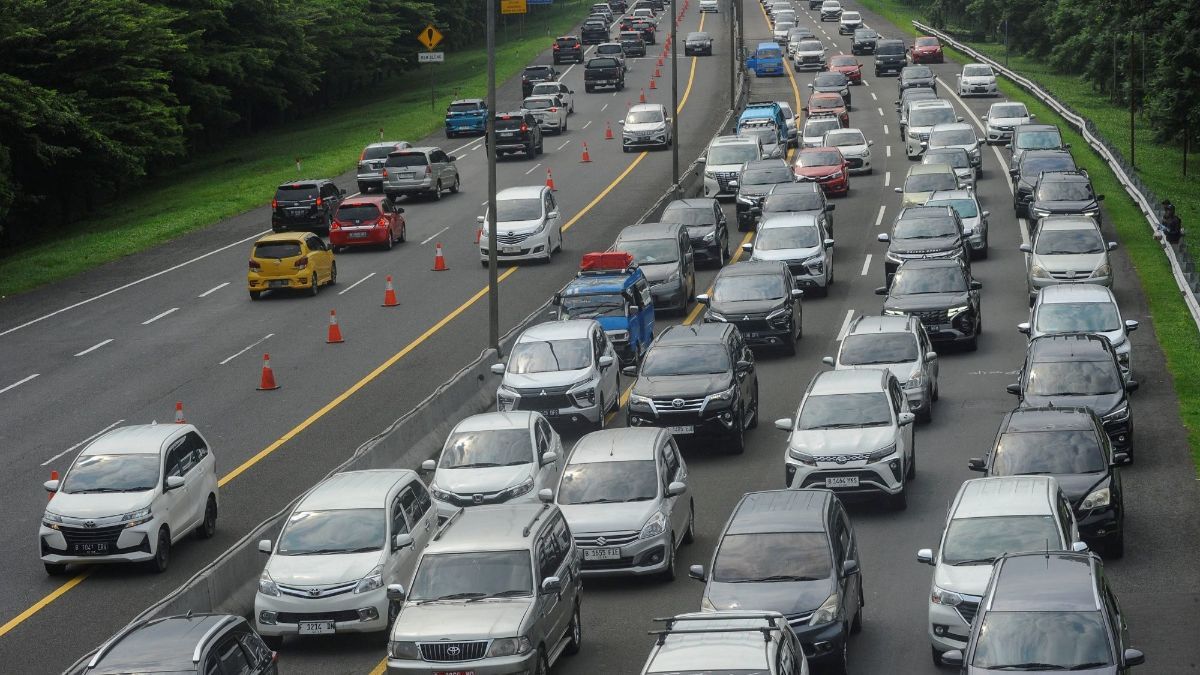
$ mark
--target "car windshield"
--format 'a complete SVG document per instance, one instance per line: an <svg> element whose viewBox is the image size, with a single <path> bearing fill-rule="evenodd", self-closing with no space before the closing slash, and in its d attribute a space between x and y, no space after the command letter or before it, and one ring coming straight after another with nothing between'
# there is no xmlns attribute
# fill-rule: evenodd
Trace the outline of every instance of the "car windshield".
<svg viewBox="0 0 1200 675"><path fill-rule="evenodd" d="M852 56L835 56L830 59L830 67L851 66L855 66L859 65L856 58Z"/></svg>
<svg viewBox="0 0 1200 675"><path fill-rule="evenodd" d="M1077 169L1071 156L1064 154L1056 154L1046 157L1031 157L1027 156L1022 160L1020 168L1021 176L1031 181L1037 178L1040 172L1061 171L1073 171Z"/></svg>
<svg viewBox="0 0 1200 675"><path fill-rule="evenodd" d="M533 86L532 93L548 96L558 95L558 94L562 93L561 85L557 83L540 83Z"/></svg>
<svg viewBox="0 0 1200 675"><path fill-rule="evenodd" d="M576 339L541 341L520 341L513 347L506 372L514 374L528 374L580 369L588 367L591 363L592 350L591 341L585 338Z"/></svg>
<svg viewBox="0 0 1200 675"><path fill-rule="evenodd" d="M534 220L539 219L542 214L542 198L527 198L525 199L502 199L497 202L497 222L503 222Z"/></svg>
<svg viewBox="0 0 1200 675"><path fill-rule="evenodd" d="M813 167L832 166L841 164L842 160L840 153L831 151L805 151L800 153L796 163L801 167Z"/></svg>
<svg viewBox="0 0 1200 675"><path fill-rule="evenodd" d="M809 396L804 402L797 425L797 430L812 430L882 426L892 425L891 411L887 396L882 392L863 393L820 395Z"/></svg>
<svg viewBox="0 0 1200 675"><path fill-rule="evenodd" d="M1071 255L1104 253L1105 245L1098 231L1093 228L1060 230L1044 229L1037 237L1035 248L1035 253L1042 255Z"/></svg>
<svg viewBox="0 0 1200 675"><path fill-rule="evenodd" d="M1015 143L1015 148L1024 150L1039 149L1055 149L1061 147L1062 143L1061 136L1057 130L1046 130L1042 131L1031 131L1018 134Z"/></svg>
<svg viewBox="0 0 1200 675"><path fill-rule="evenodd" d="M905 80L918 79L929 79L934 77L932 70L925 66L912 66L904 68L902 75Z"/></svg>
<svg viewBox="0 0 1200 675"><path fill-rule="evenodd" d="M810 138L815 137L822 137L827 131L841 129L840 121L835 117L827 117L810 120L804 124L803 136Z"/></svg>
<svg viewBox="0 0 1200 675"><path fill-rule="evenodd" d="M961 270L952 266L905 269L899 269L894 276L890 290L891 295L908 295L938 293L961 293L967 291L966 281Z"/></svg>
<svg viewBox="0 0 1200 675"><path fill-rule="evenodd" d="M1051 474L1075 474L1104 472L1107 467L1107 461L1096 433L1092 430L1057 430L1002 434L993 453L990 475Z"/></svg>
<svg viewBox="0 0 1200 675"><path fill-rule="evenodd" d="M793 182L794 176L789 167L785 166L781 166L776 168L762 169L748 169L743 172L740 182L741 185L761 185Z"/></svg>
<svg viewBox="0 0 1200 675"><path fill-rule="evenodd" d="M1113 664L1112 650L1102 614L1098 611L1030 611L1026 612L992 611L984 615L971 666L992 671L1009 670L1036 670L1040 672L1095 669Z"/></svg>
<svg viewBox="0 0 1200 675"><path fill-rule="evenodd" d="M625 316L625 302L622 296L618 294L578 294L576 295L563 295L561 302L561 312L565 318L593 318L603 316Z"/></svg>
<svg viewBox="0 0 1200 675"><path fill-rule="evenodd" d="M773 48L769 49L765 48L759 48L756 53L756 57L760 59L776 59L780 58L782 52L778 49Z"/></svg>
<svg viewBox="0 0 1200 675"><path fill-rule="evenodd" d="M359 508L310 511L297 511L290 516L279 538L276 554L285 556L354 553L381 550L385 542L387 532L385 510L381 508Z"/></svg>
<svg viewBox="0 0 1200 675"><path fill-rule="evenodd" d="M904 49L903 44L898 41L897 42L885 43L881 43L877 45L876 53L880 55L900 55L904 53ZM878 37L876 34L871 37Z"/></svg>
<svg viewBox="0 0 1200 675"><path fill-rule="evenodd" d="M908 176L903 187L904 192L931 192L941 190L950 190L957 187L957 178L951 173L926 173Z"/></svg>
<svg viewBox="0 0 1200 675"><path fill-rule="evenodd" d="M799 532L729 534L722 539L713 566L712 581L728 583L810 581L826 579L831 575L832 561L829 543L825 533Z"/></svg>
<svg viewBox="0 0 1200 675"><path fill-rule="evenodd" d="M841 73L836 73L829 72L820 74L814 78L814 85L818 87L826 86L831 87L842 87L847 86L847 79L845 75Z"/></svg>
<svg viewBox="0 0 1200 675"><path fill-rule="evenodd" d="M808 193L800 192L788 192L786 193L769 195L764 202L762 207L763 213L772 212L820 211L824 209L824 204L820 194L813 192Z"/></svg>
<svg viewBox="0 0 1200 675"><path fill-rule="evenodd" d="M952 108L941 106L910 110L908 123L910 127L931 127L937 124L944 123L951 123L957 121L955 112Z"/></svg>
<svg viewBox="0 0 1200 675"><path fill-rule="evenodd" d="M830 132L825 137L825 143L830 146L839 147L866 145L866 140L860 131L841 131L839 132Z"/></svg>
<svg viewBox="0 0 1200 675"><path fill-rule="evenodd" d="M319 188L314 184L296 184L290 185L278 186L275 198L282 201L298 201L315 200L319 195Z"/></svg>
<svg viewBox="0 0 1200 675"><path fill-rule="evenodd" d="M555 99L546 97L540 97L538 98L527 98L523 103L523 107L530 110L539 110L546 109L557 106L557 102Z"/></svg>
<svg viewBox="0 0 1200 675"><path fill-rule="evenodd" d="M964 219L975 218L979 216L979 211L977 203L974 199L965 199L946 199L930 200L925 203L926 206L950 206Z"/></svg>
<svg viewBox="0 0 1200 675"><path fill-rule="evenodd" d="M1063 181L1051 181L1040 184L1037 193L1037 201L1086 201L1094 199L1091 187L1087 182Z"/></svg>
<svg viewBox="0 0 1200 675"><path fill-rule="evenodd" d="M743 164L748 161L759 159L758 145L747 141L747 143L716 146L709 149L706 160L709 166Z"/></svg>
<svg viewBox="0 0 1200 675"><path fill-rule="evenodd" d="M969 65L964 67L963 76L968 77L987 77L993 75L991 68L985 65Z"/></svg>
<svg viewBox="0 0 1200 675"><path fill-rule="evenodd" d="M821 51L823 46L821 42L817 40L806 40L799 43L797 47L797 51L804 52L812 52Z"/></svg>
<svg viewBox="0 0 1200 675"><path fill-rule="evenodd" d="M760 275L743 275L718 277L713 290L712 297L714 302L739 302L750 301L779 300L785 298L788 291L782 278L777 274L762 274Z"/></svg>
<svg viewBox="0 0 1200 675"><path fill-rule="evenodd" d="M855 30L854 37L856 40L873 38L877 38L879 36L875 31L867 29Z"/></svg>
<svg viewBox="0 0 1200 675"><path fill-rule="evenodd" d="M548 67L533 67L526 67L523 74L529 79L538 79L540 80L551 79L552 75L552 70Z"/></svg>
<svg viewBox="0 0 1200 675"><path fill-rule="evenodd" d="M453 103L448 106L448 112L482 112L478 104L474 103Z"/></svg>
<svg viewBox="0 0 1200 675"><path fill-rule="evenodd" d="M945 164L955 168L960 168L964 169L970 167L970 159L965 149L961 148L937 148L927 151L922 157L922 164Z"/></svg>
<svg viewBox="0 0 1200 675"><path fill-rule="evenodd" d="M940 218L903 218L897 221L894 228L893 237L899 239L924 239L954 236L958 233L954 220L948 217Z"/></svg>
<svg viewBox="0 0 1200 675"><path fill-rule="evenodd" d="M781 20L776 22L774 29L774 32L779 33L785 33L793 27L794 23L790 21Z"/></svg>
<svg viewBox="0 0 1200 675"><path fill-rule="evenodd" d="M646 353L639 375L650 376L673 376L707 374L720 374L729 373L732 368L727 351L722 344L696 344L692 345L662 345L654 346Z"/></svg>
<svg viewBox="0 0 1200 675"><path fill-rule="evenodd" d="M1061 536L1053 515L1013 515L971 518L958 518L951 520L947 528L940 554L941 562L948 565L967 564L990 564L997 557L1009 553L1038 550L1060 550L1062 546Z"/></svg>
<svg viewBox="0 0 1200 675"><path fill-rule="evenodd" d="M1114 394L1121 390L1121 377L1114 362L1108 361L1074 361L1061 361L1036 362L1030 367L1026 384L1026 393L1041 396L1068 396L1072 395L1091 396Z"/></svg>
<svg viewBox="0 0 1200 675"><path fill-rule="evenodd" d="M279 259L290 258L300 256L302 251L300 242L296 241L272 241L256 243L254 249L254 257L261 259Z"/></svg>
<svg viewBox="0 0 1200 675"><path fill-rule="evenodd" d="M638 460L634 461L617 461L574 463L565 468L558 490L558 503L564 505L637 502L654 500L658 495L659 480L654 460Z"/></svg>
<svg viewBox="0 0 1200 675"><path fill-rule="evenodd" d="M481 468L532 464L534 454L531 436L527 428L518 429L496 429L458 432L452 433L445 443L438 467L448 469Z"/></svg>
<svg viewBox="0 0 1200 675"><path fill-rule="evenodd" d="M533 595L533 577L530 553L525 550L511 551L493 551L462 553L447 553L423 555L418 569L413 579L411 592L407 599L411 602L423 602L443 600L477 600L490 597L527 597Z"/></svg>
<svg viewBox="0 0 1200 675"><path fill-rule="evenodd" d="M1116 331L1122 328L1119 314L1115 304L1108 302L1078 302L1074 303L1046 303L1039 306L1035 316L1035 329L1042 333L1061 333L1090 332L1094 333Z"/></svg>
<svg viewBox="0 0 1200 675"><path fill-rule="evenodd" d="M682 224L691 226L700 225L712 225L716 223L716 214L711 206L698 207L674 204L668 206L658 220L664 223Z"/></svg>
<svg viewBox="0 0 1200 675"><path fill-rule="evenodd" d="M59 490L69 494L115 492L139 492L153 489L159 481L159 454L100 454L80 456L67 474Z"/></svg>
<svg viewBox="0 0 1200 675"><path fill-rule="evenodd" d="M834 109L844 107L844 103L840 96L834 95L832 96L816 96L809 99L809 108L816 110Z"/></svg>
<svg viewBox="0 0 1200 675"><path fill-rule="evenodd" d="M839 362L846 365L867 365L916 362L918 355L917 338L910 333L872 334L848 335L843 341L839 357Z"/></svg>
<svg viewBox="0 0 1200 675"><path fill-rule="evenodd" d="M989 114L989 119L994 118L1007 119L1028 117L1028 112L1026 108L1023 104L1001 104L993 107Z"/></svg>
<svg viewBox="0 0 1200 675"><path fill-rule="evenodd" d="M938 45L938 39L931 37L920 37L915 40L915 45L919 47L936 46Z"/></svg>
<svg viewBox="0 0 1200 675"><path fill-rule="evenodd" d="M761 251L812 248L820 245L821 241L817 227L810 225L790 227L774 227L764 228L760 226L754 242L754 248Z"/></svg>
<svg viewBox="0 0 1200 675"><path fill-rule="evenodd" d="M617 250L623 251L632 255L638 264L666 264L679 262L679 244L675 238L669 239L649 239L625 241L618 240L616 246Z"/></svg>
<svg viewBox="0 0 1200 675"><path fill-rule="evenodd" d="M952 130L939 130L932 133L928 143L932 146L954 146L973 145L977 143L977 138L974 132L969 129L954 129Z"/></svg>
<svg viewBox="0 0 1200 675"><path fill-rule="evenodd" d="M358 221L373 220L379 218L379 208L373 204L343 204L337 209L336 219L343 221Z"/></svg>

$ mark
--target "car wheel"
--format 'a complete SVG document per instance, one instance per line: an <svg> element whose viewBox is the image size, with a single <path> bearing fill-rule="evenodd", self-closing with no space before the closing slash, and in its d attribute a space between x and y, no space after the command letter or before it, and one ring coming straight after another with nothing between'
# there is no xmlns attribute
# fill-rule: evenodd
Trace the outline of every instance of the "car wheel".
<svg viewBox="0 0 1200 675"><path fill-rule="evenodd" d="M906 473L906 479L909 481L915 480L916 475L917 455L915 445L915 436L914 439L914 443L910 460Z"/></svg>
<svg viewBox="0 0 1200 675"><path fill-rule="evenodd" d="M569 641L564 649L563 653L567 655L574 655L578 653L582 644L582 630L581 613L578 603L576 603L573 614L572 621L568 629Z"/></svg>
<svg viewBox="0 0 1200 675"><path fill-rule="evenodd" d="M456 174L454 182L450 189L451 193L458 194L461 188L461 183L460 176Z"/></svg>
<svg viewBox="0 0 1200 675"><path fill-rule="evenodd" d="M318 278L316 272L314 272L311 277L310 282L309 295L314 296L318 295L319 289Z"/></svg>
<svg viewBox="0 0 1200 675"><path fill-rule="evenodd" d="M690 500L689 505L690 510L687 528L684 533L681 543L685 545L689 545L693 543L695 538L695 510L694 501Z"/></svg>
<svg viewBox="0 0 1200 675"><path fill-rule="evenodd" d="M434 201L439 201L442 197L443 188L440 179L439 179L436 184L433 191L432 195L431 195Z"/></svg>
<svg viewBox="0 0 1200 675"><path fill-rule="evenodd" d="M672 582L676 579L675 566L675 539L673 533L666 554L666 565L660 575L661 580L668 583Z"/></svg>
<svg viewBox="0 0 1200 675"><path fill-rule="evenodd" d="M395 241L394 233L389 229L385 244L384 245L385 250L389 250L389 251L393 248Z"/></svg>
<svg viewBox="0 0 1200 675"><path fill-rule="evenodd" d="M718 268L723 267L729 263L730 255L728 245L728 239L726 236L725 242L720 246Z"/></svg>
<svg viewBox="0 0 1200 675"><path fill-rule="evenodd" d="M925 400L929 403L924 407L923 411L918 412L918 421L925 424L932 422L932 397L931 388L927 386L925 394Z"/></svg>
<svg viewBox="0 0 1200 675"><path fill-rule="evenodd" d="M605 405L605 401L603 393L601 393L598 400L599 403L598 408L598 419L594 426L594 430L601 430L605 428L606 424L607 410Z"/></svg>
<svg viewBox="0 0 1200 675"><path fill-rule="evenodd" d="M934 665L941 668L944 664L942 657L942 653L935 647L931 647L931 654Z"/></svg>
<svg viewBox="0 0 1200 675"><path fill-rule="evenodd" d="M44 563L45 572L50 576L61 576L65 574L67 569L67 564L48 563Z"/></svg>
<svg viewBox="0 0 1200 675"><path fill-rule="evenodd" d="M402 243L406 241L407 237L406 226L406 221L401 223L400 233L398 241Z"/></svg>
<svg viewBox="0 0 1200 675"><path fill-rule="evenodd" d="M279 651L282 649L284 640L283 636L267 636L265 635L261 637L264 643L269 648L274 651Z"/></svg>
<svg viewBox="0 0 1200 675"><path fill-rule="evenodd" d="M753 415L750 421L746 426L747 429L753 429L757 428L759 420L759 407L760 409L758 387L756 382L752 402Z"/></svg>
<svg viewBox="0 0 1200 675"><path fill-rule="evenodd" d="M862 611L864 604L861 585L860 583L859 592L859 605L854 618L851 624L850 631L853 634L859 634L862 630Z"/></svg>
<svg viewBox="0 0 1200 675"><path fill-rule="evenodd" d="M789 330L789 335L792 339L785 338L783 348L783 353L787 356L795 356L797 352L796 339L796 332L793 326L793 330Z"/></svg>
<svg viewBox="0 0 1200 675"><path fill-rule="evenodd" d="M734 434L729 440L728 453L738 455L743 454L745 450L744 425L744 418L745 412L744 409L739 411L734 424L735 429Z"/></svg>
<svg viewBox="0 0 1200 675"><path fill-rule="evenodd" d="M1104 553L1107 558L1121 558L1124 554L1124 531L1122 528L1118 534L1104 545Z"/></svg>
<svg viewBox="0 0 1200 675"><path fill-rule="evenodd" d="M837 675L848 675L849 671L848 666L848 639L849 629L843 625L843 635L842 640L841 653L831 665L831 672Z"/></svg>
<svg viewBox="0 0 1200 675"><path fill-rule="evenodd" d="M217 512L217 507L215 495L210 495L206 504L203 523L195 530L199 539L208 539L214 536L216 530Z"/></svg>
<svg viewBox="0 0 1200 675"><path fill-rule="evenodd" d="M549 675L549 667L546 656L543 650L539 647L535 671L535 675Z"/></svg>
<svg viewBox="0 0 1200 675"><path fill-rule="evenodd" d="M931 400L935 402L939 400L940 394L940 389L938 385L936 378L933 383L932 390Z"/></svg>
<svg viewBox="0 0 1200 675"><path fill-rule="evenodd" d="M262 292L260 291L249 291L249 296L252 301L256 301L260 299Z"/></svg>
<svg viewBox="0 0 1200 675"><path fill-rule="evenodd" d="M568 123L565 117L558 130L559 135L564 134L568 127Z"/></svg>
<svg viewBox="0 0 1200 675"><path fill-rule="evenodd" d="M167 570L170 560L170 551L171 543L168 529L164 526L159 530L156 549L154 556L150 563L151 570L157 573L162 573Z"/></svg>
<svg viewBox="0 0 1200 675"><path fill-rule="evenodd" d="M337 267L336 262L331 263L330 276L329 280L328 285L332 286L336 284L337 278Z"/></svg>

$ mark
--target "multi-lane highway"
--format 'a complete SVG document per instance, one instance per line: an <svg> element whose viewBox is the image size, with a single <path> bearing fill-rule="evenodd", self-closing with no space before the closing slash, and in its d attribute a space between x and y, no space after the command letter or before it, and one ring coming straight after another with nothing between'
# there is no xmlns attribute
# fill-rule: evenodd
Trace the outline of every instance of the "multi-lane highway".
<svg viewBox="0 0 1200 675"><path fill-rule="evenodd" d="M465 191L436 203L405 204L410 242L391 250L339 254L339 283L316 298L247 299L243 283L248 240L266 228L263 208L152 251L8 302L0 326L0 389L26 381L0 394L0 441L10 465L0 481L9 511L0 531L10 544L0 558L8 573L0 598L0 659L30 665L21 672L56 672L104 638L346 457L358 443L387 425L483 348L486 338L485 271L477 264L473 236L484 195L485 168L479 142L429 140L459 155ZM1004 390L1023 358L1024 339L1013 327L1026 318L1020 224L1012 215L1005 151L986 148L979 200L991 213L991 256L973 267L983 289L985 328L978 353L944 353L934 422L916 429L919 472L904 513L857 504L851 508L861 548L866 598L864 631L849 646L852 673L932 673L924 620L931 569L914 561L916 548L936 545L948 502L968 473L965 459L985 453L1002 414L1015 402ZM44 502L40 481L67 465L82 441L112 424L170 420L176 399L214 443L223 480L223 511L215 540L183 542L164 576L117 568L47 579L37 560L34 533ZM1192 673L1200 658L1187 618L1197 605L1200 575L1189 554L1200 533L1200 501L1170 382L1133 269L1118 249L1116 289L1124 316L1143 322L1135 338L1139 462L1126 470L1126 557L1108 565L1136 645L1147 653L1146 673ZM604 248L660 195L669 181L670 153L622 154L616 141L603 141L604 124L618 121L655 66L650 58L633 61L625 93L583 94L579 66L563 77L579 93L570 132L547 138L545 156L500 164L500 186L541 183L550 167L567 220L566 250L553 264L502 269L501 329L513 325L567 280L580 253ZM865 57L865 85L855 89L851 123L874 141L874 174L852 178L850 197L836 201L836 283L829 296L804 303L804 337L794 358L763 354L758 363L764 420L787 416L852 314L879 312L883 246L875 240L899 209L894 192L908 167L893 111L895 78L874 78ZM681 577L670 584L647 580L588 581L583 608L585 648L555 668L559 673L635 673L647 655L650 618L698 609L701 585ZM679 555L679 567L706 562L730 508L745 491L781 487L785 435L764 423L747 434L747 453L735 458L699 447L687 451L699 536ZM681 60L681 157L692 160L711 136L727 106L728 14L699 16L693 6L685 15L680 34L702 25L716 36L715 56ZM382 635L288 641L281 658L288 673L367 673L378 667L385 648ZM809 75L751 80L752 99L784 99L800 110ZM961 102L952 95L956 65L935 66L942 92L975 124L991 100ZM770 38L769 24L754 0L746 0L746 44ZM849 39L803 10L797 13L835 53L848 50ZM256 392L260 355L269 350L281 390ZM325 345L325 324L329 308L337 309L347 343ZM402 307L381 309L383 276L394 277ZM429 271L435 242L443 243L451 270L440 274ZM901 36L899 29L866 12L867 23L887 35ZM504 104L516 104L520 86L509 82L500 94ZM666 103L668 89L659 87L647 99ZM585 140L593 162L578 162Z"/></svg>

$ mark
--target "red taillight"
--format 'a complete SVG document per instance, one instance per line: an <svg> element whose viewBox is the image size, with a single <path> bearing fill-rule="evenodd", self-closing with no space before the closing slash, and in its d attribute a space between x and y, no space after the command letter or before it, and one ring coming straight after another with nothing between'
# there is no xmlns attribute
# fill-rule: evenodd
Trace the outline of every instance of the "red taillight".
<svg viewBox="0 0 1200 675"><path fill-rule="evenodd" d="M557 107L551 107L550 109L549 107L549 112L557 112Z"/></svg>
<svg viewBox="0 0 1200 675"><path fill-rule="evenodd" d="M297 269L305 269L308 263L308 259L305 255L296 260L293 266Z"/></svg>
<svg viewBox="0 0 1200 675"><path fill-rule="evenodd" d="M340 229L341 225L338 220L331 221L330 230L335 230Z"/></svg>
<svg viewBox="0 0 1200 675"><path fill-rule="evenodd" d="M249 262L248 266L251 271L256 271L261 270L261 265L257 261L252 258Z"/></svg>
<svg viewBox="0 0 1200 675"><path fill-rule="evenodd" d="M528 128L527 124L523 123L522 123L519 129L520 132L528 132Z"/></svg>
<svg viewBox="0 0 1200 675"><path fill-rule="evenodd" d="M386 179L388 176L388 172L386 168L385 167L382 171L382 177Z"/></svg>
<svg viewBox="0 0 1200 675"><path fill-rule="evenodd" d="M431 167L430 165L426 165L425 168L425 174L427 177L432 175Z"/></svg>
<svg viewBox="0 0 1200 675"><path fill-rule="evenodd" d="M323 204L323 198L319 196L318 196L316 200L316 206L320 208Z"/></svg>
<svg viewBox="0 0 1200 675"><path fill-rule="evenodd" d="M560 45L558 43L554 43L552 48L556 51L560 49Z"/></svg>
<svg viewBox="0 0 1200 675"><path fill-rule="evenodd" d="M366 149L364 149L360 156L360 162L364 160L365 159Z"/></svg>
<svg viewBox="0 0 1200 675"><path fill-rule="evenodd" d="M277 208L278 204L277 199L273 198L271 202L271 206L273 210L274 209Z"/></svg>
<svg viewBox="0 0 1200 675"><path fill-rule="evenodd" d="M376 224L379 227L386 227L388 224L388 220L384 217L380 217Z"/></svg>

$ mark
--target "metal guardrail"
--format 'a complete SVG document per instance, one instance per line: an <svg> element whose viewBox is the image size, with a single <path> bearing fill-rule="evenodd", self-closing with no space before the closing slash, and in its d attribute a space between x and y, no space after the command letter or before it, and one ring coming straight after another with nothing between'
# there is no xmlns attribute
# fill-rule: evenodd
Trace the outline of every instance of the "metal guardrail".
<svg viewBox="0 0 1200 675"><path fill-rule="evenodd" d="M1097 131L1093 123L1050 94L1037 83L1015 72L942 31L915 20L911 24L919 31L936 37L944 43L982 63L986 63L999 73L1054 110L1082 135L1091 148L1105 160L1113 174L1141 211L1152 234L1158 234L1161 223L1161 201L1125 162L1122 156ZM1200 267L1187 251L1185 246L1176 247L1166 244L1164 250L1177 285L1195 324L1200 330L1200 302L1196 299L1200 289Z"/></svg>

